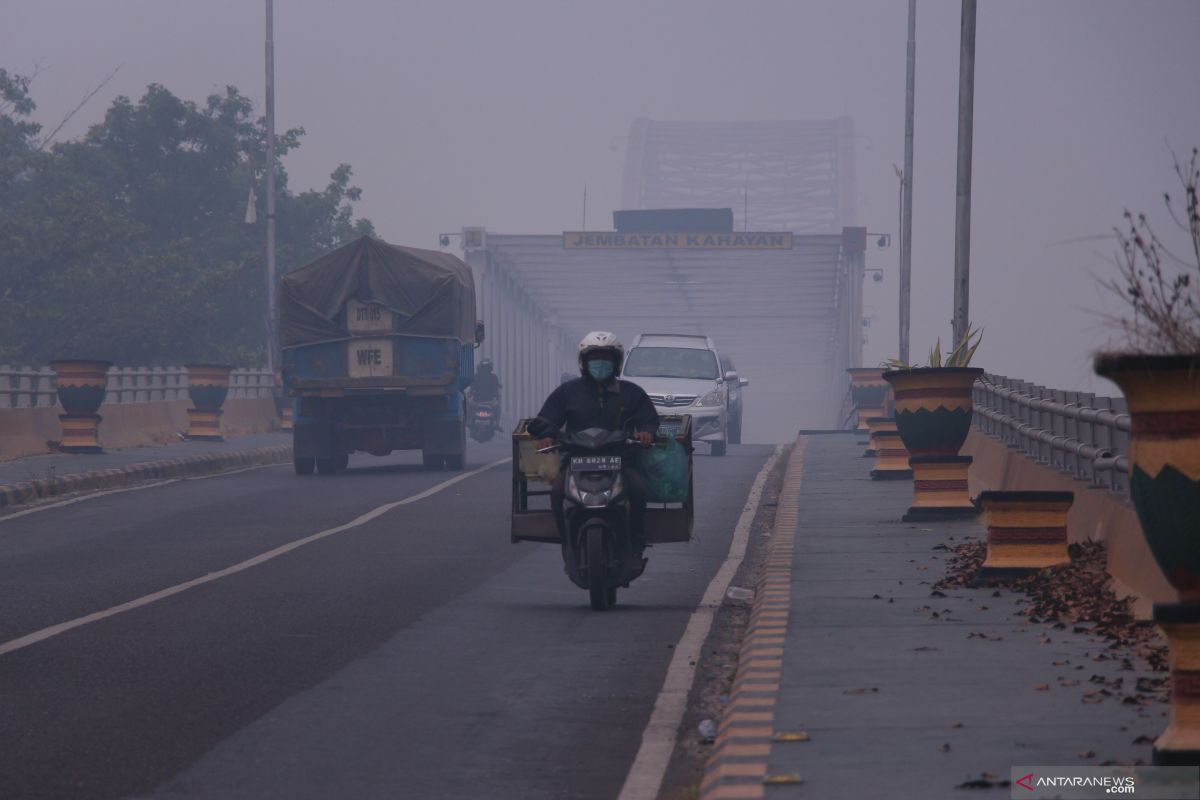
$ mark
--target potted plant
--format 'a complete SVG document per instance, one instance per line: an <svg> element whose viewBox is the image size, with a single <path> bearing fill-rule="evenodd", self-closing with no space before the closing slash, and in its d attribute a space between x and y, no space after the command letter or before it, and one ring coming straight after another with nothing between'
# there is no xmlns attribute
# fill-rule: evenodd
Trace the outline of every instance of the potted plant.
<svg viewBox="0 0 1200 800"><path fill-rule="evenodd" d="M1156 604L1153 616L1165 632L1171 648L1172 688L1171 720L1168 729L1155 743L1154 763L1162 765L1194 765L1200 762L1200 692L1200 211L1197 194L1200 177L1200 153L1195 147L1186 167L1175 160L1175 169L1185 192L1182 214L1168 195L1163 195L1169 214L1190 241L1190 252L1182 256L1165 246L1143 214L1124 213L1125 227L1115 229L1118 244L1116 263L1120 276L1103 284L1126 302L1129 314L1116 320L1126 339L1126 351L1099 353L1095 359L1095 372L1117 384L1125 395L1131 419L1130 492L1148 546L1168 580L1179 593L1180 603Z"/></svg>
<svg viewBox="0 0 1200 800"><path fill-rule="evenodd" d="M232 369L231 365L219 364L189 364L185 366L188 376L188 395L194 407L187 410L189 421L189 428L186 435L188 439L218 441L223 441L220 424L223 403L227 397Z"/></svg>
<svg viewBox="0 0 1200 800"><path fill-rule="evenodd" d="M850 377L850 392L857 418L857 432L868 432L868 418L886 416L888 385L882 379L882 368L866 368L858 367L846 369Z"/></svg>
<svg viewBox="0 0 1200 800"><path fill-rule="evenodd" d="M98 427L102 419L97 413L106 396L108 370L113 365L110 361L86 359L66 359L49 362L55 373L58 399L66 413L59 415L63 435L58 449L67 452L83 452L98 453L102 452L98 437Z"/></svg>
<svg viewBox="0 0 1200 800"><path fill-rule="evenodd" d="M982 333L969 328L947 356L943 357L940 338L930 353L927 366L917 367L894 360L887 361L888 370L881 376L892 386L895 420L900 437L909 453L914 480L914 501L904 520L973 516L980 513L967 492L967 475L971 457L957 455L969 434L973 408L972 387L984 370L969 365L982 339Z"/></svg>

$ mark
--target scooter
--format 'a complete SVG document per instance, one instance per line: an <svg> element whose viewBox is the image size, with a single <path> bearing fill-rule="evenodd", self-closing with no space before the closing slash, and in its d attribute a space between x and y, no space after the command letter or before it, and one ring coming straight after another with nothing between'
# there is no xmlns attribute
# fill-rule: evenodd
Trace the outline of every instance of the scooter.
<svg viewBox="0 0 1200 800"><path fill-rule="evenodd" d="M555 445L537 452L560 451L563 455L563 469L566 473L562 520L558 521L563 534L562 552L566 571L572 582L589 592L591 608L600 612L616 604L617 587L626 587L643 572L646 562L634 545L630 529L630 504L621 475L631 446L636 444L625 432L591 428L571 434L560 434Z"/></svg>
<svg viewBox="0 0 1200 800"><path fill-rule="evenodd" d="M473 401L470 406L468 425L470 434L473 440L483 443L491 440L499 428L499 403L495 401Z"/></svg>

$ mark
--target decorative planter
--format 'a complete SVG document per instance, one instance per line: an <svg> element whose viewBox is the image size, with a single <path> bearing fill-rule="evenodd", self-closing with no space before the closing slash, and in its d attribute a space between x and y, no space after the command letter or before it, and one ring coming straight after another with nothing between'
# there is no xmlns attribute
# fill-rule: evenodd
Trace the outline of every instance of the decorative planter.
<svg viewBox="0 0 1200 800"><path fill-rule="evenodd" d="M98 453L103 452L98 439L98 427L102 419L96 412L102 405L106 394L108 369L113 365L108 361L72 359L52 361L49 366L55 371L58 398L66 413L59 415L62 432L60 450L67 452L86 453Z"/></svg>
<svg viewBox="0 0 1200 800"><path fill-rule="evenodd" d="M1155 742L1154 763L1165 765L1200 764L1200 354L1162 356L1101 354L1095 359L1095 372L1115 382L1125 394L1131 419L1130 492L1147 544L1168 580L1179 591L1180 604L1156 604L1153 615L1170 641L1172 682L1171 721L1167 731Z"/></svg>
<svg viewBox="0 0 1200 800"><path fill-rule="evenodd" d="M980 578L987 580L1031 573L1046 568L1071 563L1068 548L1068 515L1075 493L1067 491L985 491L980 494L979 501L987 516L987 556L980 569Z"/></svg>
<svg viewBox="0 0 1200 800"><path fill-rule="evenodd" d="M897 431L878 430L874 436L876 461L874 469L870 473L872 480L900 480L912 478L913 472L909 464L909 455Z"/></svg>
<svg viewBox="0 0 1200 800"><path fill-rule="evenodd" d="M871 417L879 417L886 416L888 385L881 377L883 370L879 368L847 368L851 381L850 390L857 417L857 432L867 432L867 420Z"/></svg>
<svg viewBox="0 0 1200 800"><path fill-rule="evenodd" d="M969 499L967 480L971 458L957 455L969 434L973 407L972 390L975 381L983 372L982 368L960 367L928 367L886 371L882 377L892 386L897 430L912 457L910 461L914 471L914 501L904 519L909 521L977 516L979 510Z"/></svg>
<svg viewBox="0 0 1200 800"><path fill-rule="evenodd" d="M892 417L880 416L882 417L871 417L866 420L868 428L869 440L867 449L864 452L863 457L871 457L876 455L878 447L877 436L880 432L898 433L895 421Z"/></svg>
<svg viewBox="0 0 1200 800"><path fill-rule="evenodd" d="M970 429L973 406L972 389L976 379L985 372L982 368L960 367L895 369L883 373L883 378L892 386L897 426L906 447L913 456L955 456L965 442Z"/></svg>
<svg viewBox="0 0 1200 800"><path fill-rule="evenodd" d="M187 410L189 421L187 439L215 441L223 441L220 425L221 408L227 396L232 368L228 365L202 364L185 365L188 374L189 386L188 391L193 407Z"/></svg>

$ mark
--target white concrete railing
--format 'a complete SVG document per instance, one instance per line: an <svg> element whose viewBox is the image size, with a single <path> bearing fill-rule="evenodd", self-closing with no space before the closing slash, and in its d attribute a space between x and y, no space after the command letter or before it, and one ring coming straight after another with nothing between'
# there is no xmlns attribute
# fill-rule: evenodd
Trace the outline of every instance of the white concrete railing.
<svg viewBox="0 0 1200 800"><path fill-rule="evenodd" d="M186 399L188 384L186 369L182 367L111 367L109 372L105 404L165 401ZM57 404L55 373L50 368L0 365L0 409L50 407ZM231 372L229 397L237 399L271 397L274 391L273 375L266 369L239 368Z"/></svg>

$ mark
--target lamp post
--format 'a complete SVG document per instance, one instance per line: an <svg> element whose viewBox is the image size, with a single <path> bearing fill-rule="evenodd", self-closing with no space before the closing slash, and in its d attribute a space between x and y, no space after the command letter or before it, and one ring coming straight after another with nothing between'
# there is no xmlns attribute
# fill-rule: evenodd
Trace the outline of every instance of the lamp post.
<svg viewBox="0 0 1200 800"><path fill-rule="evenodd" d="M267 306L266 310L267 368L274 375L278 366L275 318L276 308L276 269L275 256L276 220L275 213L276 187L274 96L273 0L265 0L266 20L265 61L266 95L266 207L267 211L266 234L266 258Z"/></svg>

